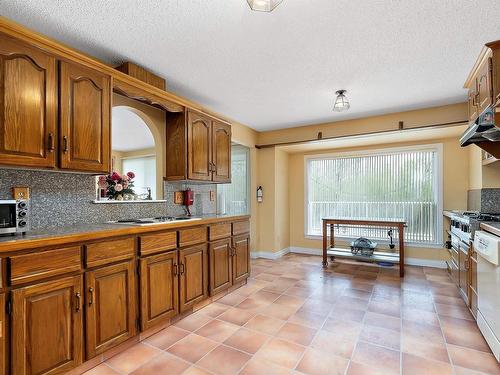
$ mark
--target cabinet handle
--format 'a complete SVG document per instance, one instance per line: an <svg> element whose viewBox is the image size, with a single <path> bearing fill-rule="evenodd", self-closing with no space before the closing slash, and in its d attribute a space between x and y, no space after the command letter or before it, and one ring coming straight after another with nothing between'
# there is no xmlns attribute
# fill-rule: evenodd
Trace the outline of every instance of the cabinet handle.
<svg viewBox="0 0 500 375"><path fill-rule="evenodd" d="M465 269L468 270L469 270L470 266L469 264L469 260L466 260L464 263Z"/></svg>
<svg viewBox="0 0 500 375"><path fill-rule="evenodd" d="M68 152L68 141L67 136L63 136L63 151L64 153Z"/></svg>
<svg viewBox="0 0 500 375"><path fill-rule="evenodd" d="M178 272L178 268L177 264L174 263L173 268L173 272L174 276L177 276Z"/></svg>
<svg viewBox="0 0 500 375"><path fill-rule="evenodd" d="M181 261L180 266L180 275L184 274L185 270L185 267L183 263Z"/></svg>
<svg viewBox="0 0 500 375"><path fill-rule="evenodd" d="M80 292L78 292L75 294L76 300L76 310L77 312L80 311L81 307L81 296Z"/></svg>
<svg viewBox="0 0 500 375"><path fill-rule="evenodd" d="M216 164L212 163L212 168L213 172L216 172L217 171L216 166Z"/></svg>
<svg viewBox="0 0 500 375"><path fill-rule="evenodd" d="M54 141L54 137L52 133L49 133L48 136L48 150L49 152L53 152L55 150Z"/></svg>
<svg viewBox="0 0 500 375"><path fill-rule="evenodd" d="M94 291L92 287L89 287L89 303L88 301L89 305L89 306L93 304L93 291Z"/></svg>

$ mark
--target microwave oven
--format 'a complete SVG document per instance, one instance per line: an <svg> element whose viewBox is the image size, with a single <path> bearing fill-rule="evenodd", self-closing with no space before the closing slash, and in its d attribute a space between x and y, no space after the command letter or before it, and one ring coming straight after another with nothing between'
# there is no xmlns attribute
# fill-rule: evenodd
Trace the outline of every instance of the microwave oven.
<svg viewBox="0 0 500 375"><path fill-rule="evenodd" d="M30 229L29 201L25 200L0 200L0 235L11 234L13 235L26 232Z"/></svg>

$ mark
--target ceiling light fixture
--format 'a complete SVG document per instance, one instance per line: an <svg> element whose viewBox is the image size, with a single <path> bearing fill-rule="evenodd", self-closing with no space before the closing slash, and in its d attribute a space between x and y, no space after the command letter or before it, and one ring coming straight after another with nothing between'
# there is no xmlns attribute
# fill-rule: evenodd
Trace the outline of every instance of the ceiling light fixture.
<svg viewBox="0 0 500 375"><path fill-rule="evenodd" d="M248 4L252 10L256 11L269 12L273 11L282 1L283 0L247 0Z"/></svg>
<svg viewBox="0 0 500 375"><path fill-rule="evenodd" d="M350 105L348 100L346 96L345 97L346 90L337 90L336 93L337 97L336 97L333 109L334 111L339 112L345 111L349 109Z"/></svg>

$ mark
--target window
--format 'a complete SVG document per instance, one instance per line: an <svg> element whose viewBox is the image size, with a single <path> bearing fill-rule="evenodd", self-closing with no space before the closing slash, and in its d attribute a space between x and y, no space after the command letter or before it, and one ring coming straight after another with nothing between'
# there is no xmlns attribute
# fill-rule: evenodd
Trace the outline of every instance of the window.
<svg viewBox="0 0 500 375"><path fill-rule="evenodd" d="M137 157L128 157L122 159L122 169L123 173L127 173L129 171L133 171L135 174L134 185L134 189L137 194L147 194L147 188L151 188L151 195L155 200L156 194L156 155L151 156Z"/></svg>
<svg viewBox="0 0 500 375"><path fill-rule="evenodd" d="M250 171L249 162L249 148L239 145L232 145L231 166L231 184L221 184L217 186L218 197L217 201L218 207L218 212L221 214L249 214L250 210L249 203L249 175Z"/></svg>
<svg viewBox="0 0 500 375"><path fill-rule="evenodd" d="M306 235L322 235L322 218L327 217L359 219L404 219L408 226L405 231L405 241L410 243L431 244L440 244L442 235L440 212L441 208L440 159L440 146L423 147L417 148L377 151L369 153L331 156L325 157L306 157ZM351 227L341 228L340 237L355 238L362 236L380 240L388 240L387 229Z"/></svg>

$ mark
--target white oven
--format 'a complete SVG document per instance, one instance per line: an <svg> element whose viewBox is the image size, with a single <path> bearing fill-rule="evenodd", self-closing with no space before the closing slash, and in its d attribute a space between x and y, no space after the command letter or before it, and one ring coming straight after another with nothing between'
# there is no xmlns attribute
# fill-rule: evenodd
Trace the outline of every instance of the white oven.
<svg viewBox="0 0 500 375"><path fill-rule="evenodd" d="M477 323L481 331L497 360L500 361L500 268L499 264L500 252L500 237L494 235L484 231L476 231L474 241L474 247L477 253L477 278L478 310Z"/></svg>

